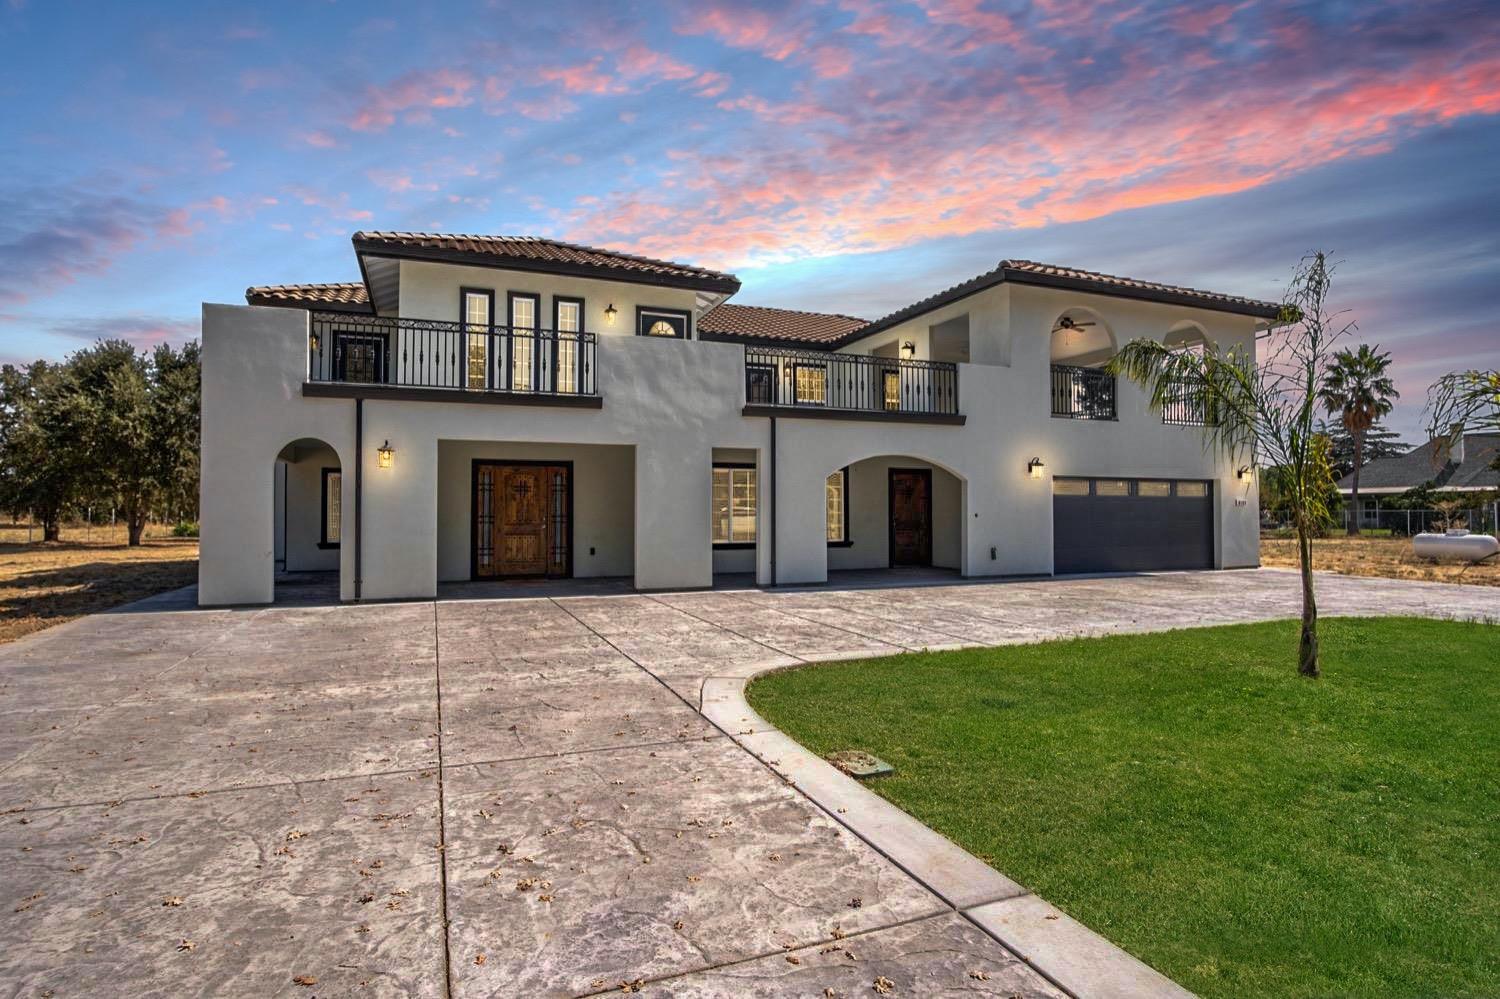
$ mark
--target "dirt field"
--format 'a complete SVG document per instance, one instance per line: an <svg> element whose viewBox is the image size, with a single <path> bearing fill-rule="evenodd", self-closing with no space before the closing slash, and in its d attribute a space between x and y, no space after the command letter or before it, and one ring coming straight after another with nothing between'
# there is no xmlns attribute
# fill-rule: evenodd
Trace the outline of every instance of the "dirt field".
<svg viewBox="0 0 1500 999"><path fill-rule="evenodd" d="M125 528L64 528L59 544L26 543L26 526L0 525L0 642L7 642L37 630L196 581L198 541L192 538L171 538L169 528L154 525L147 530L145 544L132 550L125 545ZM32 537L40 538L39 528Z"/></svg>
<svg viewBox="0 0 1500 999"><path fill-rule="evenodd" d="M1314 569L1345 574L1500 586L1500 559L1492 559L1480 564L1440 562L1414 557L1408 538L1348 538L1343 536L1314 540ZM1297 567L1296 540L1264 537L1261 541L1261 564L1269 566Z"/></svg>

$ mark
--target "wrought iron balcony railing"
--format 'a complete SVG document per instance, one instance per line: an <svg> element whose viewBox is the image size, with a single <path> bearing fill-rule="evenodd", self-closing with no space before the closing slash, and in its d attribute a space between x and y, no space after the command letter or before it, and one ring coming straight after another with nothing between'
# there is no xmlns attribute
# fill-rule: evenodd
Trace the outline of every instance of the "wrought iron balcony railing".
<svg viewBox="0 0 1500 999"><path fill-rule="evenodd" d="M744 355L746 405L868 413L958 416L958 372L955 363L891 359L861 355L783 348L746 346Z"/></svg>
<svg viewBox="0 0 1500 999"><path fill-rule="evenodd" d="M547 396L597 396L596 368L597 338L592 333L331 313L313 313L310 320L308 381Z"/></svg>
<svg viewBox="0 0 1500 999"><path fill-rule="evenodd" d="M1213 422L1204 400L1194 397L1185 390L1166 400L1162 408L1162 423L1169 425L1194 426L1208 426Z"/></svg>
<svg viewBox="0 0 1500 999"><path fill-rule="evenodd" d="M1116 420L1116 381L1113 375L1101 369L1059 364L1051 364L1051 415L1055 417L1088 420Z"/></svg>

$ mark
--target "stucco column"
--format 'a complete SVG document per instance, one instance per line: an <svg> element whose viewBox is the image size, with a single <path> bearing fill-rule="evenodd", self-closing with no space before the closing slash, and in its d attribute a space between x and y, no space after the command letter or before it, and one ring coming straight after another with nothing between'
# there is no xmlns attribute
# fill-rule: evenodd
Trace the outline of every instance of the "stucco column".
<svg viewBox="0 0 1500 999"><path fill-rule="evenodd" d="M669 437L636 445L634 559L635 587L644 590L687 588L709 588L712 584L712 553L710 527L712 464L710 448Z"/></svg>
<svg viewBox="0 0 1500 999"><path fill-rule="evenodd" d="M437 562L437 522L438 442L434 436L411 429L416 423L402 417L399 402L366 401L362 453L355 459L363 463L363 507L361 516L364 541L361 553L362 599L405 598L428 598L436 596ZM346 521L354 523L353 474L346 474ZM394 452L390 468L379 468L377 449L388 440ZM345 564L352 574L352 557Z"/></svg>
<svg viewBox="0 0 1500 999"><path fill-rule="evenodd" d="M826 475L816 460L800 454L796 461L790 453L782 457L776 485L776 514L777 580L780 584L822 583L827 581Z"/></svg>

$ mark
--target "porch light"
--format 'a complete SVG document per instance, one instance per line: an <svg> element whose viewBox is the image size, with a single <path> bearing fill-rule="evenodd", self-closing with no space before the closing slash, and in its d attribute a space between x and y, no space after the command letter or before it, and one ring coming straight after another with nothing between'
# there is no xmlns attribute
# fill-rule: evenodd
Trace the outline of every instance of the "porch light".
<svg viewBox="0 0 1500 999"><path fill-rule="evenodd" d="M903 357L908 360L913 359L916 352L916 346L913 341L907 340L902 343L901 350Z"/></svg>
<svg viewBox="0 0 1500 999"><path fill-rule="evenodd" d="M315 331L310 334L310 348L313 353L318 353L320 346L320 341L319 334Z"/></svg>
<svg viewBox="0 0 1500 999"><path fill-rule="evenodd" d="M393 463L394 450L387 439L377 450L378 458L378 467L385 469L391 468Z"/></svg>
<svg viewBox="0 0 1500 999"><path fill-rule="evenodd" d="M604 314L608 325L613 326L619 311L612 302L605 307Z"/></svg>
<svg viewBox="0 0 1500 999"><path fill-rule="evenodd" d="M1252 468L1248 465L1244 465L1239 467L1236 473L1237 477L1240 481L1249 481L1252 473Z"/></svg>
<svg viewBox="0 0 1500 999"><path fill-rule="evenodd" d="M1033 479L1040 479L1043 477L1044 463L1039 457L1034 457L1027 462L1027 469L1029 477Z"/></svg>

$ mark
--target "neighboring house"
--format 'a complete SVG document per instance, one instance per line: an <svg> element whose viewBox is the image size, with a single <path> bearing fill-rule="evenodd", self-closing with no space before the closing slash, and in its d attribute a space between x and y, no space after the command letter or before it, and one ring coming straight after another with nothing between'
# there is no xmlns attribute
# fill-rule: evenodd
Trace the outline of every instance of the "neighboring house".
<svg viewBox="0 0 1500 999"><path fill-rule="evenodd" d="M1425 484L1438 491L1475 494L1500 489L1500 471L1493 467L1500 456L1500 433L1461 433L1455 442L1445 439L1431 440L1401 455L1373 461L1361 467L1359 493L1361 526L1380 526L1381 504L1406 491ZM1351 497L1353 473L1339 480L1337 487L1347 504Z"/></svg>
<svg viewBox="0 0 1500 999"><path fill-rule="evenodd" d="M373 232L353 235L361 282L249 288L246 306L204 305L201 601L207 605L271 601L275 570L338 570L344 599L432 597L443 581L533 576L630 578L639 589L710 587L717 573L742 573L762 584L822 583L830 571L930 564L971 577L1257 565L1258 495L1247 464L1206 449L1188 407L1152 413L1143 392L1100 369L1122 344L1136 336L1253 349L1255 334L1278 314L1273 303L1016 260L878 320L725 303L741 286L731 274L544 239Z"/></svg>

